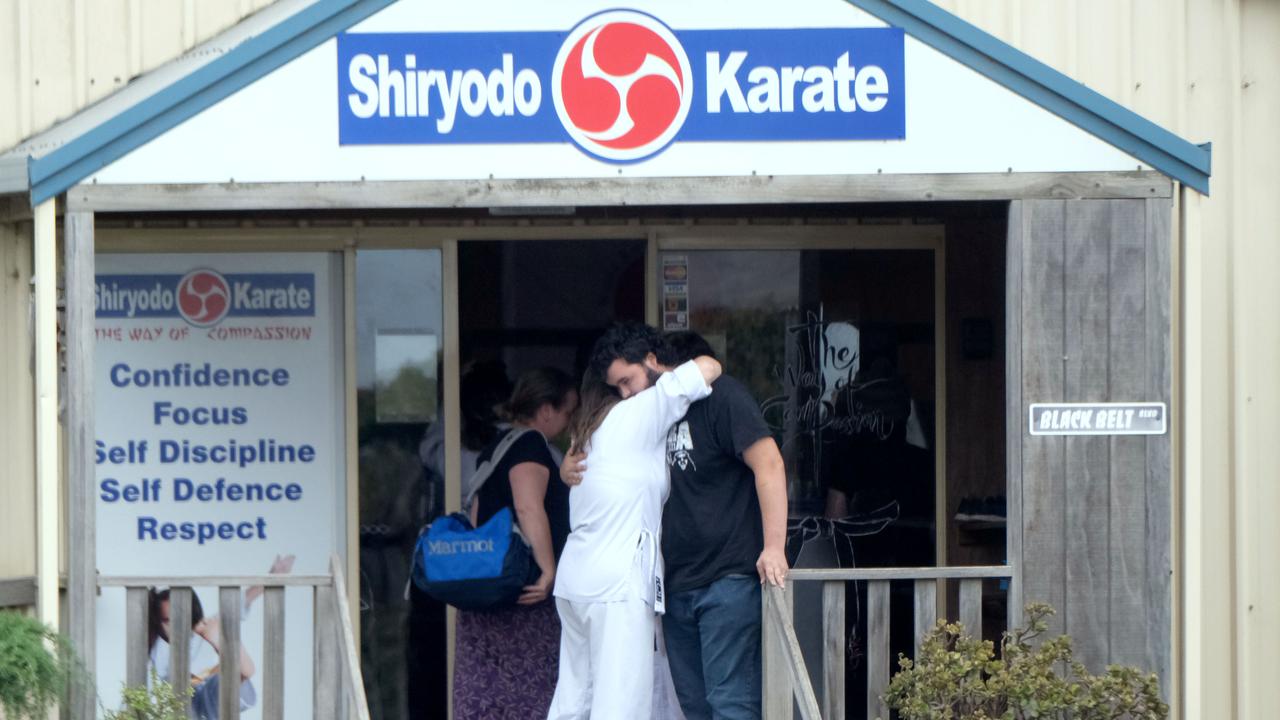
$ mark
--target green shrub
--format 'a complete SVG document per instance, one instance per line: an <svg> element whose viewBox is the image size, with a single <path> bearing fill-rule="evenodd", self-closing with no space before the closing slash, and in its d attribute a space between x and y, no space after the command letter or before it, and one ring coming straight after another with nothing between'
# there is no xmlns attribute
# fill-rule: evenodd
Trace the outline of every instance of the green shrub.
<svg viewBox="0 0 1280 720"><path fill-rule="evenodd" d="M1070 637L1062 636L1033 645L1047 630L1046 618L1055 612L1046 604L1031 604L1026 607L1027 626L1003 633L1001 658L996 659L992 642L972 639L959 624L940 622L923 640L917 660L899 656L900 671L892 678L884 701L898 712L903 720L1162 720L1168 717L1168 706L1161 700L1157 677L1126 666L1108 666L1104 675L1093 675L1074 657Z"/></svg>
<svg viewBox="0 0 1280 720"><path fill-rule="evenodd" d="M145 687L125 687L122 692L123 707L117 711L109 711L105 713L104 720L188 720L184 701L170 684L160 679L153 668L150 674L151 681L149 689ZM191 697L192 691L189 687L187 694Z"/></svg>
<svg viewBox="0 0 1280 720"><path fill-rule="evenodd" d="M77 663L69 642L62 636L36 619L14 611L0 611L0 709L5 717L15 720L22 718L43 718L58 704L74 675Z"/></svg>

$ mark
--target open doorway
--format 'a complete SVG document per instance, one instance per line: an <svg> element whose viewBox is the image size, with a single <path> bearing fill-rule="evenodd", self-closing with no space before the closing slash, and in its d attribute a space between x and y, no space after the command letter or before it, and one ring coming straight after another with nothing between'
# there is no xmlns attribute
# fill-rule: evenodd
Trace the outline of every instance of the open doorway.
<svg viewBox="0 0 1280 720"><path fill-rule="evenodd" d="M462 408L462 463L473 463L489 436L469 426L469 421L505 400L521 373L543 367L554 367L577 379L582 374L593 342L612 322L644 320L646 242L639 240L620 241L602 240L549 241L470 241L459 244L458 259L459 356L461 369L460 400ZM410 586L408 632L403 654L408 682L403 694L403 717L416 720L446 718L448 700L446 606ZM435 497L443 489L443 427L437 420L423 429L419 455ZM399 698L388 697L382 717L395 717ZM564 449L565 438L552 438L552 444ZM395 649L380 648L380 652L395 654Z"/></svg>

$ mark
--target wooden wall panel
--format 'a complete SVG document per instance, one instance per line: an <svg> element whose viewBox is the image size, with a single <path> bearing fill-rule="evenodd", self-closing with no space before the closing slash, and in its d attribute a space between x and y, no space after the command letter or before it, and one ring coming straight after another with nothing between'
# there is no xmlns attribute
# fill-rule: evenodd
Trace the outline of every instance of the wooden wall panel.
<svg viewBox="0 0 1280 720"><path fill-rule="evenodd" d="M1026 428L1027 405L1037 402L1107 402L1168 401L1170 390L1170 233L1168 201L1015 201L1010 225L1010 257L1021 255L1022 282L1010 290L1010 310L1021 317L1020 336L1008 342L1022 347L1019 377L1009 394L1021 401L1010 409L1010 422L1019 422L1020 432L1010 435L1011 497L1021 494L1021 550L1010 547L1016 562L1021 561L1023 601L1049 601L1059 612L1053 629L1073 635L1078 657L1096 672L1115 662L1135 664L1169 679L1172 626L1172 596L1169 582L1172 529L1169 436L1031 436Z"/></svg>
<svg viewBox="0 0 1280 720"><path fill-rule="evenodd" d="M11 225L0 224L0 348L0 407L0 454L0 492L4 498L0 505L0 578L35 575L34 392L32 372L30 281L33 271L29 228L23 232Z"/></svg>
<svg viewBox="0 0 1280 720"><path fill-rule="evenodd" d="M1065 201L1044 200L1022 202L1021 241L1023 302L1006 310L1022 314L1022 353L1021 380L1023 403L1062 401L1065 397L1064 357L1065 319L1064 257ZM1065 444L1062 438L1050 437L1024 443L1021 472L1023 525L1023 590L1025 600L1047 602L1059 610L1049 629L1062 632L1066 597L1066 491ZM1019 408L1017 424L1024 425L1023 410ZM1040 299L1037 303L1024 300L1033 293Z"/></svg>
<svg viewBox="0 0 1280 720"><path fill-rule="evenodd" d="M1175 489L1173 470L1175 428L1171 425L1170 434L1146 438L1146 528L1145 538L1147 607L1134 609L1146 618L1151 628L1173 627L1176 622L1174 584L1174 540L1178 519L1174 513ZM1172 293L1174 286L1173 262L1172 202L1168 200L1149 200L1145 202L1146 265L1145 334L1147 366L1145 379L1147 395L1154 401L1163 401L1176 410L1174 403L1174 346L1169 331L1174 322ZM1147 660L1160 677L1166 679L1175 677L1174 662L1177 635L1147 632ZM1176 688L1167 685L1167 694L1173 695Z"/></svg>
<svg viewBox="0 0 1280 720"><path fill-rule="evenodd" d="M1153 551L1147 541L1152 521L1161 520L1167 528L1170 520L1166 507L1169 499L1157 500L1156 508L1149 507L1147 492L1147 438L1143 436L1120 436L1105 438L1109 450L1110 498L1109 532L1111 547L1109 572L1110 584L1111 651L1109 660L1154 669L1155 659L1150 656L1152 635L1163 636L1168 642L1168 632L1154 632L1144 620L1148 609L1155 604L1147 572L1148 557ZM1151 394L1156 390L1149 381L1153 360L1148 353L1147 282L1161 279L1147 272L1146 202L1113 202L1109 238L1108 397L1120 401L1131 398L1153 401L1164 396ZM1169 598L1157 600L1168 608Z"/></svg>
<svg viewBox="0 0 1280 720"><path fill-rule="evenodd" d="M1090 667L1100 667L1107 657L1109 594L1108 558L1109 540L1109 463L1107 438L1098 436L1070 436L1062 439L1065 446L1064 549L1066 557L1065 604L1058 609L1066 626L1073 635L1079 657ZM1065 306L1053 306L1049 298L1039 299L1033 286L1023 302L1044 304L1043 311L1062 313L1064 329L1064 400L1070 402L1095 402L1108 400L1108 265L1111 204L1107 202L1069 203L1065 203L1064 258Z"/></svg>

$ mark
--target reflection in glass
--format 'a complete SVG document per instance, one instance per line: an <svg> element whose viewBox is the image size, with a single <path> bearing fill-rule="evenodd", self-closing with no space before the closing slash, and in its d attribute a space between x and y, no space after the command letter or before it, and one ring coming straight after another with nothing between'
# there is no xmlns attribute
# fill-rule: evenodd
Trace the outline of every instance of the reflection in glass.
<svg viewBox="0 0 1280 720"><path fill-rule="evenodd" d="M441 511L443 504L443 478L424 470L418 447L439 416L438 381L442 331L441 256L438 250L361 251L356 254L356 323L359 501L361 657L371 716L383 720L445 717L446 686L445 659L446 643L444 607L415 592L406 597L412 549L421 526Z"/></svg>
<svg viewBox="0 0 1280 720"><path fill-rule="evenodd" d="M787 468L790 515L787 550L792 567L928 566L935 561L933 420L936 388L934 256L932 250L789 250L785 251L706 251L666 254L663 258L663 311L671 298L679 298L663 316L665 329L677 329L681 323L704 336L724 361L725 371L741 380L756 397L781 449ZM850 583L846 608L849 717L857 717L866 682L861 649L866 638L865 589ZM795 586L796 635L806 656L820 656L825 641L820 623L802 620L822 616L822 589L816 582ZM825 680L820 669L811 669L811 680L820 694ZM910 648L909 627L907 638L896 638L895 651ZM688 308L684 319L673 310L683 304ZM894 596L895 608L905 599Z"/></svg>
<svg viewBox="0 0 1280 720"><path fill-rule="evenodd" d="M933 253L928 250L792 250L784 251L707 251L670 254L663 258L664 272L678 266L682 280L665 282L663 302L678 293L687 294L688 326L703 335L726 361L726 369L751 389L775 434L787 464L791 514L795 517L870 513L898 501L900 516L891 525L895 531L913 529L911 542L873 557L859 557L859 564L931 564L933 551L932 419L935 389ZM832 495L844 497L832 513Z"/></svg>
<svg viewBox="0 0 1280 720"><path fill-rule="evenodd" d="M377 423L425 423L435 421L437 416L438 394L437 366L438 340L436 335L425 331L403 331L378 329L376 337L375 355L376 361L375 404Z"/></svg>

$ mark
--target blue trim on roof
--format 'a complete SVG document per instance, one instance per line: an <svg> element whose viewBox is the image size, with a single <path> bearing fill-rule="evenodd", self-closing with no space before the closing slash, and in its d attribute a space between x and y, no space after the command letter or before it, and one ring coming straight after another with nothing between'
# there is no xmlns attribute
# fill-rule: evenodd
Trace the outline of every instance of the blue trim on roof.
<svg viewBox="0 0 1280 720"><path fill-rule="evenodd" d="M1209 144L1196 145L1187 141L983 31L925 0L846 0L891 25L899 27L910 35L1138 159L1187 186L1208 196L1211 170L1211 148Z"/></svg>
<svg viewBox="0 0 1280 720"><path fill-rule="evenodd" d="M225 54L47 155L34 160L31 165L31 201L34 206L65 191L90 175L239 90L389 5L396 0L320 0L264 32L245 41Z"/></svg>
<svg viewBox="0 0 1280 720"><path fill-rule="evenodd" d="M220 57L43 157L30 162L30 189L32 206L58 195L104 167L383 8L396 0L319 0L281 23L247 40ZM1211 166L1211 146L1192 144L925 0L846 0L891 25L901 27L912 36L1189 187L1208 195Z"/></svg>

